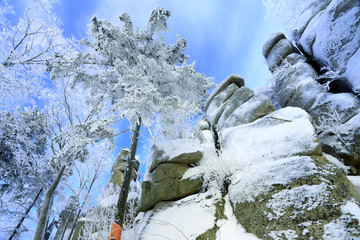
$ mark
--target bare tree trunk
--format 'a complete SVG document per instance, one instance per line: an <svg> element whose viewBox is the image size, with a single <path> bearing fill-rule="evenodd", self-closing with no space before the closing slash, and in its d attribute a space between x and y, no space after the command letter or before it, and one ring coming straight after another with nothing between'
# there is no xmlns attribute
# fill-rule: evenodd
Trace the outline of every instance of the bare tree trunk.
<svg viewBox="0 0 360 240"><path fill-rule="evenodd" d="M99 170L98 168L93 178L86 195L84 200L82 204L79 209L75 219L74 218L74 223L72 227L71 231L68 237L68 240L71 240L71 238L73 234L78 220L80 216L82 210L86 202L87 198L89 195L93 185L98 176L98 172ZM66 229L65 227L65 229L64 232Z"/></svg>
<svg viewBox="0 0 360 240"><path fill-rule="evenodd" d="M65 169L65 164L60 170L57 175L54 181L46 192L44 201L39 218L34 237L33 239L36 240L42 240L44 235L45 227L46 222L52 199L52 198L59 183L63 174Z"/></svg>
<svg viewBox="0 0 360 240"><path fill-rule="evenodd" d="M27 209L23 216L20 220L16 227L15 228L11 236L10 236L8 240L12 240L16 234L18 229L19 229L26 218L28 214L32 208L42 192L43 189L40 189L40 190L31 204Z"/></svg>
<svg viewBox="0 0 360 240"><path fill-rule="evenodd" d="M125 214L127 199L130 187L130 185L134 164L136 153L139 135L141 124L141 119L139 116L138 122L137 122L133 131L133 135L131 141L130 153L127 162L127 166L124 174L124 178L122 183L118 201L117 204L118 212L116 213L115 220L116 223L123 227L123 225Z"/></svg>

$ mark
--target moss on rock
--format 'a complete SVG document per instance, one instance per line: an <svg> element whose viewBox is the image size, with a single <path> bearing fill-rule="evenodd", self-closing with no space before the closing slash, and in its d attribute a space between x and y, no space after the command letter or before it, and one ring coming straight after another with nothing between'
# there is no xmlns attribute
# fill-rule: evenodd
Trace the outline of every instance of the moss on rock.
<svg viewBox="0 0 360 240"><path fill-rule="evenodd" d="M232 204L234 209L234 214L241 225L248 231L263 239L273 239L274 234L281 239L287 239L284 232L293 231L297 234L297 239L322 239L325 233L324 229L327 224L336 221L340 221L344 214L341 208L348 202L353 202L359 205L360 198L354 187L349 181L343 171L330 164L324 157L318 156L311 156L318 169L315 174L302 178L297 179L287 184L272 185L272 190L254 197L254 201L246 201ZM349 236L354 236L349 229L354 228L355 232L360 232L360 226L356 223L356 219L352 218L346 222L350 227L346 228Z"/></svg>

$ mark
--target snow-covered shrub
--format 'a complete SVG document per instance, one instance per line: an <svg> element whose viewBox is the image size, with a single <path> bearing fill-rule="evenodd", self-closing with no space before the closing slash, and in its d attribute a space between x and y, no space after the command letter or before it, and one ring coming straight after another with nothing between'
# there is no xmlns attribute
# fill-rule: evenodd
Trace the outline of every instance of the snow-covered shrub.
<svg viewBox="0 0 360 240"><path fill-rule="evenodd" d="M98 204L96 208L88 212L80 221L84 223L80 230L81 238L79 239L88 240L107 239L110 233L110 229L115 219L115 215L117 210L116 206L120 189L118 186L114 186L110 183L108 187L103 191L104 193L102 197L98 200ZM127 209L123 226L123 231L127 233L125 239L131 239L132 234L131 234L134 223L137 216L137 207L138 199L141 193L141 185L139 181L132 181L130 185L130 190L127 202Z"/></svg>
<svg viewBox="0 0 360 240"><path fill-rule="evenodd" d="M110 183L108 187L103 191L103 196L98 200L98 204L96 208L91 210L86 213L86 216L80 219L79 222L83 222L83 226L80 229L79 233L81 234L79 239L88 240L107 239L109 235L111 226L114 221L115 217L116 209L117 211L116 204L117 198L120 190L119 187L114 186Z"/></svg>
<svg viewBox="0 0 360 240"><path fill-rule="evenodd" d="M233 153L229 152L223 153L221 152L218 157L217 154L213 154L206 156L200 167L203 174L203 182L204 180L203 188L206 189L213 187L219 189L223 193L227 193L227 188L230 182L230 178L235 171L241 166L239 159L239 156Z"/></svg>
<svg viewBox="0 0 360 240"><path fill-rule="evenodd" d="M342 119L340 114L337 109L333 106L329 106L327 107L328 111L327 112L323 112L323 115L319 117L318 124L316 124L315 128L320 139L321 138L326 136L330 136L335 135L339 141L341 141L343 147L345 147L345 152L350 152L350 145L353 143L348 143L350 142L344 140L342 134L346 134L346 133L342 127Z"/></svg>
<svg viewBox="0 0 360 240"><path fill-rule="evenodd" d="M78 239L86 240L90 240L107 239L109 235L112 224L114 222L116 209L115 205L108 207L99 209L100 211L93 212L93 214L90 213L88 217L88 215L84 218L83 218L79 220L84 222L84 226L80 229L80 233L81 235Z"/></svg>

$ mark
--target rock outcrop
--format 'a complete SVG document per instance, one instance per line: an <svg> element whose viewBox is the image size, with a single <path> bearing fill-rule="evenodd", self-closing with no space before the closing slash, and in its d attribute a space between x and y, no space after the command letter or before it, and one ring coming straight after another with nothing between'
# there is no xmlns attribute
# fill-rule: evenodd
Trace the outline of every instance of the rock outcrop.
<svg viewBox="0 0 360 240"><path fill-rule="evenodd" d="M194 178L183 178L184 174L190 167L198 162L203 156L203 150L198 140L194 139L181 139L179 140L174 140L162 143L157 143L152 146L150 161L148 164L147 174L142 183L142 191L138 211L145 212L151 209L160 202L165 201L177 200L198 192L202 189L202 180L200 175Z"/></svg>
<svg viewBox="0 0 360 240"><path fill-rule="evenodd" d="M325 66L334 71L338 71L345 76L352 87L360 87L359 71L360 67L359 59L360 51L358 51L360 47L360 2L356 0L324 0L320 1L313 1L298 17L292 33L293 38L300 50L315 61L321 66Z"/></svg>
<svg viewBox="0 0 360 240"><path fill-rule="evenodd" d="M154 146L146 178L143 184L142 202L155 198L149 189L153 188L155 192L168 191L177 192L177 188L168 189L174 178L178 183L187 179L202 179L201 185L194 192L181 196L165 199L158 198L145 208L143 213L138 216L137 239L154 239L154 237L176 239L341 239L337 236L344 236L343 240L360 238L360 195L346 176L344 170L331 162L323 155L322 149L310 116L306 111L296 107L286 107L275 111L270 100L263 95L255 94L244 86L234 86L230 76L217 88L207 102L206 115L195 128L193 140L178 140L161 143ZM180 156L182 152L202 152L201 157L193 162L194 166L182 166L178 163L171 162L172 156ZM178 141L196 142L195 151L187 147L182 148ZM213 138L204 137L209 131L213 133ZM157 184L162 180L167 184Z"/></svg>
<svg viewBox="0 0 360 240"><path fill-rule="evenodd" d="M136 239L246 239L311 239L338 240L360 239L360 181L358 176L346 176L349 172L354 175L360 174L360 103L357 89L360 85L359 45L360 2L352 0L327 0L312 2L301 14L292 35L295 45L281 33L273 34L263 47L263 54L273 75L273 81L271 101L264 95L255 93L244 86L244 81L239 75L230 75L217 87L206 101L204 118L195 127L192 141L196 141L198 152L202 152L201 157L192 162L192 166L171 161L171 155L178 156L183 152L194 152L187 147L181 148L177 141L166 142L154 147L141 197L144 207L136 226ZM196 188L182 195L176 195L180 183L185 180L200 181ZM164 197L164 191L170 191L174 196Z"/></svg>
<svg viewBox="0 0 360 240"><path fill-rule="evenodd" d="M309 62L308 59L299 53L287 51L289 55L278 55L277 47L284 38L283 34L278 33L271 36L267 43L264 45L263 54L267 59L269 67L273 72L274 91L276 95L276 99L281 107L293 106L302 108L310 114L314 122L324 151L341 159L349 166L352 166L351 171L354 175L360 173L360 145L358 141L358 132L360 132L360 123L358 120L360 117L360 99L356 97L353 93L334 93L328 92L326 87L319 82L321 78L319 74ZM273 59L281 59L274 68ZM273 51L274 47L277 51Z"/></svg>

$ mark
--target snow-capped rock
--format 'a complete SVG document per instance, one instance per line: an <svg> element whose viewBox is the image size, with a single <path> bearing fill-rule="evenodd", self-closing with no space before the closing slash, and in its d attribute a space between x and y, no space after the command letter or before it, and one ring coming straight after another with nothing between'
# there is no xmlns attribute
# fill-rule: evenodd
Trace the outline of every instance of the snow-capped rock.
<svg viewBox="0 0 360 240"><path fill-rule="evenodd" d="M240 88L239 88L225 104L224 102L224 108L222 113L219 119L217 124L218 128L222 128L225 123L225 120L228 119L231 114L243 104L247 101L254 96L254 92L250 89L244 86Z"/></svg>
<svg viewBox="0 0 360 240"><path fill-rule="evenodd" d="M274 71L281 63L284 58L293 53L297 53L299 51L293 46L292 42L285 38L286 39L282 39L275 44L268 55L267 56L267 60L268 66L270 71Z"/></svg>
<svg viewBox="0 0 360 240"><path fill-rule="evenodd" d="M154 239L154 237L176 239L242 239L246 240L267 239L325 239L337 236L357 237L360 232L357 215L360 210L360 196L345 175L347 168L331 156L329 162L324 156L311 117L306 111L296 107L288 107L265 113L251 121L235 122L229 121L234 112L243 113L237 115L250 120L253 116L256 103L265 101L266 97L257 95L237 101L233 96L243 97L242 91L248 97L250 92L244 87L240 87L229 99L225 100L226 106L217 125L208 127L217 130L218 138L213 141L206 141L201 144L204 153L198 163L191 168L165 162L158 165L154 171L148 173L146 183L143 187L142 199L149 199L151 195L162 196L165 191L177 192L179 187L171 185L175 177L177 182L202 179L197 193L182 197L178 195L172 199L157 199L138 218L137 239ZM167 141L165 145L173 145L175 141ZM221 148L216 151L216 140ZM232 113L224 115L231 108ZM228 125L220 124L226 121ZM199 132L211 131L207 129ZM163 181L163 185L157 183Z"/></svg>
<svg viewBox="0 0 360 240"><path fill-rule="evenodd" d="M200 144L199 140L195 139L180 139L176 140L171 140L171 141L155 143L151 149L151 156L148 163L148 172L150 173L154 171L160 164L167 163L195 164L197 162L201 159L203 155L203 151Z"/></svg>
<svg viewBox="0 0 360 240"><path fill-rule="evenodd" d="M273 103L265 96L261 94L257 94L252 97L237 108L228 116L230 117L224 117L221 122L219 121L218 125L218 129L230 127L248 123L255 121L255 120L264 116L274 111Z"/></svg>
<svg viewBox="0 0 360 240"><path fill-rule="evenodd" d="M304 10L298 18L296 25L293 32L294 39L304 52L323 65L328 67L334 71L338 71L345 74L345 75L353 87L360 86L360 81L358 76L359 62L360 32L360 20L359 16L360 12L360 2L352 0L327 0L325 1L315 1Z"/></svg>
<svg viewBox="0 0 360 240"><path fill-rule="evenodd" d="M276 101L282 107L290 106L295 107L299 107L307 111L311 116L314 122L324 151L343 160L347 165L352 166L351 171L352 175L358 173L360 169L360 147L354 133L360 130L359 126L352 121L354 126L350 127L348 121L356 115L360 113L360 100L352 93L346 92L334 93L330 92L332 82L341 81L340 79L333 79L324 85L320 85L325 77L319 74L314 68L314 66L309 64L310 60L296 53L292 53L283 59L277 69L273 71L272 82L273 80ZM264 47L270 52L268 55L264 54L264 56L270 57L273 52L266 48L278 46L276 42L281 34L275 34L267 41L275 44L266 43ZM338 85L338 91L342 87ZM280 41L284 40L283 37Z"/></svg>

